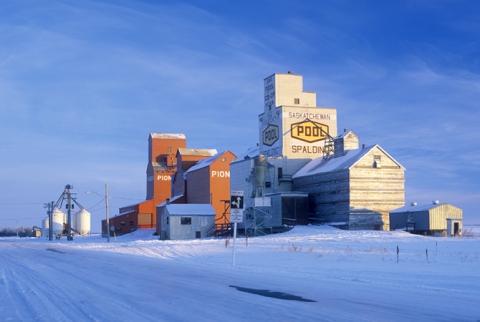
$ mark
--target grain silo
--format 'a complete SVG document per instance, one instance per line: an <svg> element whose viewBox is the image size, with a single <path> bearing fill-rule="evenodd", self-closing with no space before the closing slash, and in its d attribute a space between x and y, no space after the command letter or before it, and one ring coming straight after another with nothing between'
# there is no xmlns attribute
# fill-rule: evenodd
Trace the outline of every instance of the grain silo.
<svg viewBox="0 0 480 322"><path fill-rule="evenodd" d="M91 227L90 213L84 209L82 209L75 213L75 229L78 234L83 235L81 236L87 235L90 233Z"/></svg>
<svg viewBox="0 0 480 322"><path fill-rule="evenodd" d="M56 236L56 235L60 235L63 233L64 229L64 225L66 222L66 214L56 207L53 211L52 216L52 234Z"/></svg>
<svg viewBox="0 0 480 322"><path fill-rule="evenodd" d="M42 220L42 234L43 236L47 236L48 238L49 234L49 218L48 216Z"/></svg>

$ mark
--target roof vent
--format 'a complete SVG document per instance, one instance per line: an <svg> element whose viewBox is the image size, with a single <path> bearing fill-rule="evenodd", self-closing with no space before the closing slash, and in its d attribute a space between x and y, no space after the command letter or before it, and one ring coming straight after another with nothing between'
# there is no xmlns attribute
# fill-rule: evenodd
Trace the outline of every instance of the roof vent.
<svg viewBox="0 0 480 322"><path fill-rule="evenodd" d="M417 206L417 202L413 202L412 201L411 206Z"/></svg>
<svg viewBox="0 0 480 322"><path fill-rule="evenodd" d="M366 146L366 144L362 144L362 148L365 148Z"/></svg>
<svg viewBox="0 0 480 322"><path fill-rule="evenodd" d="M439 200L435 200L431 202L434 204L439 204Z"/></svg>

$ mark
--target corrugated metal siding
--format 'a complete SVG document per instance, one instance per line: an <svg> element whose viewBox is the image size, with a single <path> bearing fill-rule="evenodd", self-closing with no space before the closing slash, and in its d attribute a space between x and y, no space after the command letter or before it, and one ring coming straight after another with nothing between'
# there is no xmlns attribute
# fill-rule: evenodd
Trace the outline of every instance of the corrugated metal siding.
<svg viewBox="0 0 480 322"><path fill-rule="evenodd" d="M271 199L272 204L272 208L271 212L272 218L271 222L274 227L282 226L282 211L281 196L282 195L279 194L271 196L272 200Z"/></svg>
<svg viewBox="0 0 480 322"><path fill-rule="evenodd" d="M424 210L426 211L421 211L410 213L406 213L408 214L412 214L412 218L415 223L415 230L430 230L429 219L429 214L428 210Z"/></svg>
<svg viewBox="0 0 480 322"><path fill-rule="evenodd" d="M430 230L446 230L447 226L446 219L449 218L455 218L462 219L462 210L456 207L452 206L448 204L443 204L430 210L430 217L429 215L430 221Z"/></svg>
<svg viewBox="0 0 480 322"><path fill-rule="evenodd" d="M408 219L408 213L393 213L389 215L390 223L390 227L393 231L393 229L397 229L406 228L406 223Z"/></svg>
<svg viewBox="0 0 480 322"><path fill-rule="evenodd" d="M167 233L168 239L175 240L196 239L196 233L200 231L200 238L204 238L209 230L214 226L215 216L201 216L197 215L193 216L186 215L184 216L169 216L168 235ZM191 225L181 225L181 217L191 217Z"/></svg>
<svg viewBox="0 0 480 322"><path fill-rule="evenodd" d="M249 159L242 161L238 161L230 164L230 191L244 191L244 205L246 206L251 204L252 202L251 194L252 190L252 184L246 181L250 174L251 170L253 166L253 159ZM245 228L245 219L244 222L238 224L238 228Z"/></svg>

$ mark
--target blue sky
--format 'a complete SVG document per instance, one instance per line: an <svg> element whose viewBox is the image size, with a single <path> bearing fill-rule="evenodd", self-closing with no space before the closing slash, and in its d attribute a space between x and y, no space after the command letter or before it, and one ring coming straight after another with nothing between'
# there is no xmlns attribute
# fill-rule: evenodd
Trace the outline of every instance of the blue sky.
<svg viewBox="0 0 480 322"><path fill-rule="evenodd" d="M111 216L118 212L118 208L145 199L148 136L150 132L185 133L190 148L214 148L240 154L258 142L257 117L263 110L263 79L274 73L291 71L304 76L304 90L317 92L317 106L337 108L339 131L346 127L356 132L366 145L378 143L406 168L406 202L430 203L434 199L463 208L465 223L480 223L480 21L480 3L475 1L118 1L18 1L0 3L0 228L39 225L46 214L43 204L58 199L66 184L72 184L78 201L92 212L92 229L98 230L105 211L100 196L83 193L88 189L104 195L104 184L109 183Z"/></svg>

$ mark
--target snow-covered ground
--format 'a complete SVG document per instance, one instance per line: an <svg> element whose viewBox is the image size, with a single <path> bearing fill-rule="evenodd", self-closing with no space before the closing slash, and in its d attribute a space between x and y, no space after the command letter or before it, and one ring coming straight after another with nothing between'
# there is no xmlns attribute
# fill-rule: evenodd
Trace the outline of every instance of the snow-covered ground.
<svg viewBox="0 0 480 322"><path fill-rule="evenodd" d="M295 227L288 233L252 238L237 238L235 263L232 267L232 239L227 248L225 239L209 239L182 241L160 241L151 236L152 230L142 230L106 243L106 239L97 236L75 237L73 241L61 240L48 241L44 238L0 238L0 321L7 321L296 321L480 321L480 227L472 225L472 238L441 238L418 236L399 231L393 232L371 231L341 231L328 226Z"/></svg>

